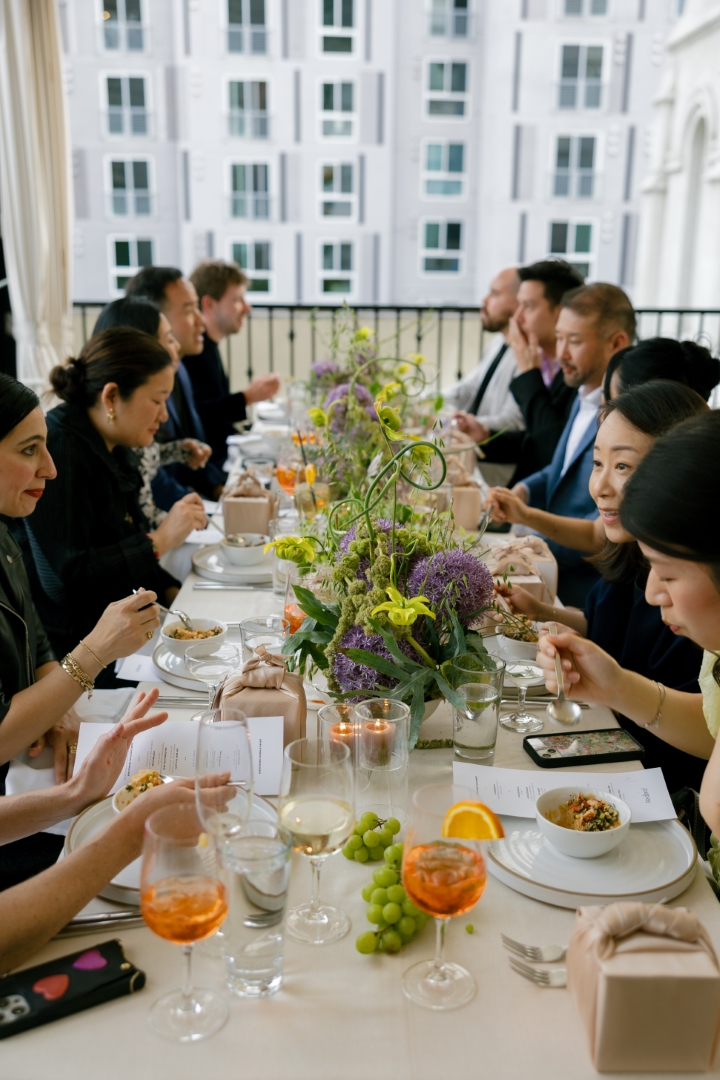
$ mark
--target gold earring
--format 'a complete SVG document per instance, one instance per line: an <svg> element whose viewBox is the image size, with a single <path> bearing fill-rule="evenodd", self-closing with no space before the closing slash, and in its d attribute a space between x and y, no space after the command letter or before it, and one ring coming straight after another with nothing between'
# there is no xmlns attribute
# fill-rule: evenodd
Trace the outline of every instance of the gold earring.
<svg viewBox="0 0 720 1080"><path fill-rule="evenodd" d="M116 415L114 410L110 408L107 412L107 417L108 421L113 422L116 420Z"/></svg>

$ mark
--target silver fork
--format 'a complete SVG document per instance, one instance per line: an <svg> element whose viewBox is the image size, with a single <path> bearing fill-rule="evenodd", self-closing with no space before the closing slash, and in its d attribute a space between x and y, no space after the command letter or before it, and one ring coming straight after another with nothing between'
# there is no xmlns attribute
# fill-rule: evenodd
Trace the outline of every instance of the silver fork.
<svg viewBox="0 0 720 1080"><path fill-rule="evenodd" d="M567 985L567 968L561 968L550 971L538 970L511 956L508 960L513 970L525 978L542 988L561 988Z"/></svg>
<svg viewBox="0 0 720 1080"><path fill-rule="evenodd" d="M517 941L501 933L501 939L505 948L521 957L534 963L549 963L564 960L566 955L566 949L557 945L541 946L527 945Z"/></svg>

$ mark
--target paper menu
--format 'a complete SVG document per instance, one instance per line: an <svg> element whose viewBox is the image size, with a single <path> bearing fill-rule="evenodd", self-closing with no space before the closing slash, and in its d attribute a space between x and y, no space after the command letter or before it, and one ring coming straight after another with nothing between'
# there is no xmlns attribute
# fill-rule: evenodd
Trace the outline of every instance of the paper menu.
<svg viewBox="0 0 720 1080"><path fill-rule="evenodd" d="M112 789L113 793L129 781L130 777L141 769L152 769L176 777L193 777L195 773L198 721L167 721L158 727L139 734L132 742L122 774ZM250 734L255 794L272 796L279 794L283 755L283 717L251 717L247 719ZM80 727L76 760L76 772L101 735L111 730L114 725L107 723L83 723ZM230 769L232 778L232 761L230 755L210 765L220 771Z"/></svg>
<svg viewBox="0 0 720 1080"><path fill-rule="evenodd" d="M543 792L562 787L576 787L579 792L591 788L608 792L626 801L632 812L632 822L638 823L677 818L661 769L657 768L618 773L592 773L564 770L559 774L547 776L543 772L500 768L454 761L453 767L454 781L470 788L477 793L477 797L499 815L530 818L535 818L535 802Z"/></svg>

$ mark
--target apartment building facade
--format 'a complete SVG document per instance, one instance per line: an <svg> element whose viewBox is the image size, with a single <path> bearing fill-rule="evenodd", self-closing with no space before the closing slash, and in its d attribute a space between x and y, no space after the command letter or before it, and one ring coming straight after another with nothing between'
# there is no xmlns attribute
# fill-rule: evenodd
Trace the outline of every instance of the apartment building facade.
<svg viewBox="0 0 720 1080"><path fill-rule="evenodd" d="M254 303L474 305L497 267L555 254L567 257L592 277L633 286L639 188L646 165L652 104L664 56L664 42L678 14L678 0L60 0L72 140L75 193L75 297L96 301L119 295L128 277L148 262L179 265L187 270L207 254L235 260L249 272Z"/></svg>

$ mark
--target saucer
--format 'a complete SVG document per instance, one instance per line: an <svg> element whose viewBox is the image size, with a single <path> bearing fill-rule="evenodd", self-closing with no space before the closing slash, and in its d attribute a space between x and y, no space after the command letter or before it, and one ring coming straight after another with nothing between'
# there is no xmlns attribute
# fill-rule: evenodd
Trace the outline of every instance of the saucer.
<svg viewBox="0 0 720 1080"><path fill-rule="evenodd" d="M219 581L228 584L264 584L272 581L273 563L273 552L264 553L262 560L257 565L241 567L230 564L223 556L221 544L214 544L202 547L193 553L192 560L193 568L198 575L208 580Z"/></svg>

